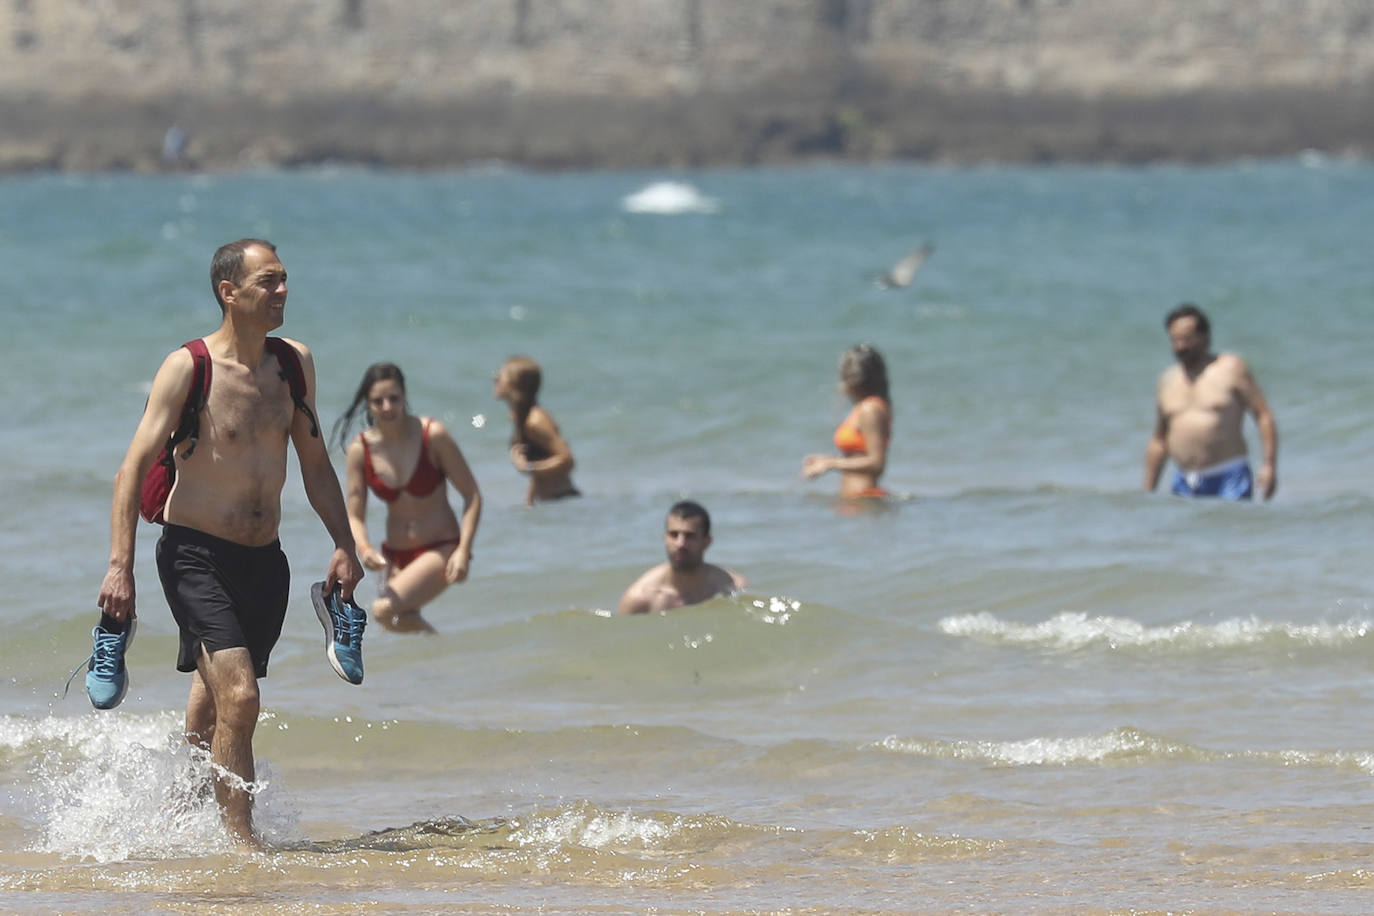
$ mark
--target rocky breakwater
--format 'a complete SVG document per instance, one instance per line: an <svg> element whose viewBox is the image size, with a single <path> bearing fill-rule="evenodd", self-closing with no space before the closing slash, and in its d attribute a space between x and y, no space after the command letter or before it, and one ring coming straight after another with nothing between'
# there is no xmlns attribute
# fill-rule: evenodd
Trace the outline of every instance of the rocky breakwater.
<svg viewBox="0 0 1374 916"><path fill-rule="evenodd" d="M232 5L198 0L10 0L0 5L0 168L154 169L166 155L185 167L228 168L338 161L425 168L497 159L548 168L688 165L787 161L808 157L1132 161L1286 154L1307 148L1370 153L1374 142L1374 0L921 0L240 0Z"/></svg>

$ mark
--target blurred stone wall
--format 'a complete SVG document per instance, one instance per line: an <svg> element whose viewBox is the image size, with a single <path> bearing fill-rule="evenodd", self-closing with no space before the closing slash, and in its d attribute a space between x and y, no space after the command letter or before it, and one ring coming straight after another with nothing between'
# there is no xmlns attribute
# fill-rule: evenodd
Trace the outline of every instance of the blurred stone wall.
<svg viewBox="0 0 1374 916"><path fill-rule="evenodd" d="M99 129L118 146L120 113L144 134L162 120L191 124L192 146L217 130L210 117L257 110L277 114L258 131L284 140L315 125L406 123L424 133L427 120L461 118L469 138L416 137L418 165L485 154L510 157L534 145L553 166L597 161L597 138L559 138L583 119L633 119L642 126L727 135L729 123L782 137L775 147L845 155L959 154L939 137L912 140L902 118L986 118L988 131L1067 117L1082 129L1091 120L1100 146L1128 142L1109 112L1124 104L1147 114L1184 99L1185 109L1277 105L1300 122L1329 107L1319 142L1340 142L1339 119L1366 120L1374 73L1374 0L576 0L0 0L0 163L41 165L91 147L81 132ZM404 141L383 149L322 139L345 157L390 161ZM258 151L269 160L330 153L298 147ZM1300 125L1267 129L1271 146L1287 130L1287 145L1302 144ZM682 160L736 159L740 151L690 151ZM147 158L143 147L112 164L137 166ZM1346 143L1362 146L1363 131L1350 124ZM473 144L474 128L503 134ZM200 144L207 162L229 153ZM769 158L766 134L754 154ZM672 154L654 148L644 161Z"/></svg>

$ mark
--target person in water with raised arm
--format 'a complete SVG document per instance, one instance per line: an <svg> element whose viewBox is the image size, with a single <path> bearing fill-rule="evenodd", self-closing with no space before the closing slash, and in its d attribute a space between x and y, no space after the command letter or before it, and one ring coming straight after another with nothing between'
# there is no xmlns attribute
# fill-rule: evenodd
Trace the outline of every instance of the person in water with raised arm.
<svg viewBox="0 0 1374 916"><path fill-rule="evenodd" d="M288 605L290 570L278 538L288 445L295 446L307 498L334 543L322 585L336 611L340 593L351 609L336 621L358 641L337 648L353 655L343 669L327 649L338 673L355 684L362 680L360 641L365 615L351 605L352 592L362 575L338 480L315 421L315 372L311 352L297 341L267 337L284 322L288 275L270 241L246 239L221 246L213 256L209 278L223 318L217 331L168 355L155 375L144 412L115 478L111 517L111 556L98 596L103 621L97 628L87 690L98 709L117 705L128 683L123 658L136 614L134 572L135 532L144 480L182 418L201 358L209 359L210 381L203 405L190 407L199 427L191 448L175 448L176 479L160 515L165 526L156 548L157 568L180 636L176 670L192 674L185 718L187 742L208 749L215 768L215 794L228 834L241 845L257 846L252 819L255 768L252 741L261 706L259 680L267 675L269 656L279 637ZM337 638L324 616L327 640ZM297 400L290 377L304 389Z"/></svg>
<svg viewBox="0 0 1374 916"><path fill-rule="evenodd" d="M885 469L891 434L891 406L887 371L882 357L877 350L865 343L846 350L840 360L838 370L842 389L854 406L835 432L833 439L840 455L811 454L804 458L801 473L804 478L811 479L830 471L840 472L840 497L856 499L885 497L888 492L878 484Z"/></svg>
<svg viewBox="0 0 1374 916"><path fill-rule="evenodd" d="M380 362L367 367L351 405L334 425L334 437L341 447L346 445L346 501L349 521L363 563L373 570L385 570L385 585L372 607L375 620L388 629L400 632L433 632L433 628L421 615L421 609L452 584L467 580L482 504L477 483L456 441L441 421L409 413L403 371L392 363ZM386 505L385 540L375 549L367 534L366 511L369 490ZM464 501L461 522L448 501L447 483L451 483ZM362 407L367 427L348 443L351 425Z"/></svg>
<svg viewBox="0 0 1374 916"><path fill-rule="evenodd" d="M551 415L537 403L543 374L538 363L524 355L507 359L494 376L492 393L508 405L513 426L509 456L515 469L529 476L525 505L580 495L570 476L575 464L571 450Z"/></svg>

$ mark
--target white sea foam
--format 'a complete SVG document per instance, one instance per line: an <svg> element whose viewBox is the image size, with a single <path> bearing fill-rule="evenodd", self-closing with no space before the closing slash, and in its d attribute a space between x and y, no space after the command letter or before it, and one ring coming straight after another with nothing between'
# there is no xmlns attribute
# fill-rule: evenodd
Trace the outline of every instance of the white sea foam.
<svg viewBox="0 0 1374 916"><path fill-rule="evenodd" d="M626 212L635 213L670 215L688 213L715 213L719 208L718 201L704 195L690 184L672 181L660 181L649 185L621 199L621 206Z"/></svg>
<svg viewBox="0 0 1374 916"><path fill-rule="evenodd" d="M552 846L570 844L596 849L630 846L652 847L660 843L674 832L674 828L660 820L649 816L638 816L628 812L605 812L583 804L548 817L535 817L511 833L511 841L519 845Z"/></svg>
<svg viewBox="0 0 1374 916"><path fill-rule="evenodd" d="M939 629L947 635L999 642L1036 645L1057 649L1073 650L1100 645L1112 648L1147 647L1177 647L1191 649L1210 649L1243 647L1276 640L1287 640L1305 645L1332 647L1350 644L1369 637L1373 623L1368 620L1307 624L1263 621L1253 617L1228 619L1214 624L1202 624L1189 621L1166 626L1149 626L1127 618L1104 616L1090 617L1084 613L1064 612L1037 624L1003 620L988 612L945 617L939 621Z"/></svg>
<svg viewBox="0 0 1374 916"><path fill-rule="evenodd" d="M1037 737L1008 741L951 741L906 739L890 736L875 745L886 750L918 756L944 759L980 761L1003 766L1043 766L1099 763L1116 758L1146 756L1159 758L1200 754L1196 749L1152 736L1133 728L1120 728L1104 734L1068 737Z"/></svg>
<svg viewBox="0 0 1374 916"><path fill-rule="evenodd" d="M1287 768L1304 767L1360 771L1367 774L1374 773L1374 754L1337 750L1275 749L1213 750L1169 739L1129 727L1121 727L1102 734L1059 737L1038 736L1019 740L941 740L889 736L870 746L896 753L925 758L976 762L998 766L1062 766L1135 763L1152 760L1189 760L1205 762L1235 760L1260 761Z"/></svg>

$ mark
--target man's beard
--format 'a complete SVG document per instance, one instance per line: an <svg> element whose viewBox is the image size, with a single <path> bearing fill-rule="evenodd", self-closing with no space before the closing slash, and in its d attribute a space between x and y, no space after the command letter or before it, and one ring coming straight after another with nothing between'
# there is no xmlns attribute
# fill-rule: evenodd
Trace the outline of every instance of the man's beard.
<svg viewBox="0 0 1374 916"><path fill-rule="evenodd" d="M688 573L693 572L700 568L703 564L703 558L699 556L695 557L687 557L680 560L674 558L670 556L668 561L673 571L681 573Z"/></svg>
<svg viewBox="0 0 1374 916"><path fill-rule="evenodd" d="M1199 369L1207 363L1208 347L1199 347L1175 352L1176 360L1186 369Z"/></svg>

